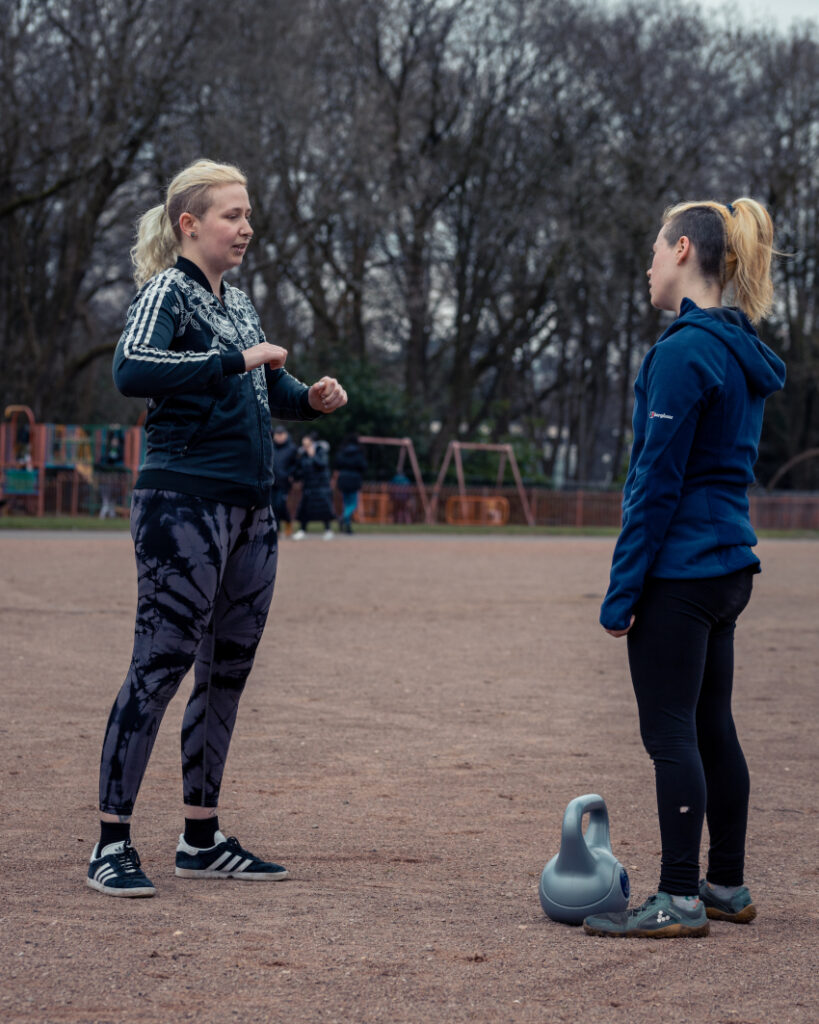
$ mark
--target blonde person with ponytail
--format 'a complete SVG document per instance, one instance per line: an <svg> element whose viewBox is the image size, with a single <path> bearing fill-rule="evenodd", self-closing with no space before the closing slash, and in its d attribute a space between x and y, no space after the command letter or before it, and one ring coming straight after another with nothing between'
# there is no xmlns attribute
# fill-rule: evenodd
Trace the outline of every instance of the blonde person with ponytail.
<svg viewBox="0 0 819 1024"><path fill-rule="evenodd" d="M168 186L165 202L142 216L132 256L137 287L114 358L114 381L122 393L146 399L146 455L132 496L131 521L139 583L132 663L110 713L100 762L100 835L88 867L87 884L105 896L152 897L156 889L143 870L130 836L131 815L163 713L190 668L194 669L193 687L181 725L183 829L177 845L175 871L179 877L276 881L289 877L285 867L254 855L220 830L217 814L221 782L239 702L266 621L276 575L278 527L270 504L274 480L271 419L313 420L346 404L347 394L335 378L325 377L308 387L284 370L288 351L267 341L250 298L224 280L225 273L241 265L253 235L246 179L237 167L201 160L182 170Z"/></svg>
<svg viewBox="0 0 819 1024"><path fill-rule="evenodd" d="M645 358L636 381L631 460L624 492L622 529L613 556L610 585L601 609L600 623L612 637L625 636L643 743L654 763L662 851L658 891L634 910L588 917L583 925L589 934L628 937L706 936L710 919L749 924L757 912L743 877L750 777L731 714L735 621L750 599L753 576L760 571L747 496L757 455L765 399L784 385L785 365L759 338L753 326L772 308L773 225L765 208L753 199L741 198L727 204L714 201L681 203L666 210L648 271L651 304L676 316ZM705 878L699 878L699 848L704 820L708 826L709 844ZM722 305L726 289L736 305Z"/></svg>

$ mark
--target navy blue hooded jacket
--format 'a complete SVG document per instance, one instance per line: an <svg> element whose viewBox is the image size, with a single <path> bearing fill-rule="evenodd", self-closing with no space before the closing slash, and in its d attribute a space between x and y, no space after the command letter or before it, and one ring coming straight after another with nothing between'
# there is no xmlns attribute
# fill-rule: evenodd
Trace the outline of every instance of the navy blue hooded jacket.
<svg viewBox="0 0 819 1024"><path fill-rule="evenodd" d="M764 400L785 384L785 364L760 340L746 316L732 308L701 309L688 299L683 299L680 314L645 357L636 381L631 460L623 497L622 529L614 551L609 588L599 618L605 629L626 629L647 576L666 578L715 578L760 563L751 550L757 540L750 523L747 489L752 482L762 424Z"/></svg>
<svg viewBox="0 0 819 1024"><path fill-rule="evenodd" d="M129 307L126 326L115 351L113 370L115 384L124 395L148 398L146 423L147 453L135 487L166 489L248 508L269 503L274 476L271 415L278 419L312 420L321 415L308 404L308 387L283 370L261 366L245 373L243 350L266 340L255 308L244 292L223 282L220 302L202 271L190 261L180 256L175 266L157 274L144 284Z"/></svg>

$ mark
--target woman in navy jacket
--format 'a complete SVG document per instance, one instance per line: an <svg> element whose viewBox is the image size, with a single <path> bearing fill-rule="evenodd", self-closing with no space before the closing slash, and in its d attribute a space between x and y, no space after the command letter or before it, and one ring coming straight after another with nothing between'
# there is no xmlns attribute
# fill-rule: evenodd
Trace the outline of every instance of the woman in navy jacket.
<svg viewBox="0 0 819 1024"><path fill-rule="evenodd" d="M108 719L100 766L101 831L88 868L87 885L109 896L150 897L155 891L130 840L130 818L164 711L189 669L194 666L194 685L182 723L182 791L185 826L176 850L176 874L186 878L286 879L287 870L252 854L219 830L217 807L222 777L238 706L266 620L276 574L277 532L271 502L273 475L272 417L310 421L347 403L346 392L329 376L308 387L285 372L286 350L267 342L250 298L222 280L225 272L241 264L253 233L245 178L236 167L200 160L179 173L170 184L165 202L144 214L133 254L138 288L114 357L114 379L122 393L147 398L147 453L134 490L130 519L138 572L138 600L132 661Z"/></svg>
<svg viewBox="0 0 819 1024"><path fill-rule="evenodd" d="M768 312L772 302L773 225L765 208L745 197L726 205L716 202L686 202L668 209L656 240L649 275L651 303L677 316L645 358L635 384L634 439L624 495L622 530L614 551L610 585L601 609L600 623L614 637L626 636L643 742L654 762L662 849L659 892L635 910L586 918L585 927L592 934L630 936L707 935L709 918L748 923L757 913L742 879L750 777L731 715L735 620L750 599L753 575L760 571L746 490L753 479L765 398L784 385L785 365L758 337L752 325ZM707 819L710 842L706 879L699 880L698 860L703 819ZM738 308L722 306L723 290L732 283Z"/></svg>

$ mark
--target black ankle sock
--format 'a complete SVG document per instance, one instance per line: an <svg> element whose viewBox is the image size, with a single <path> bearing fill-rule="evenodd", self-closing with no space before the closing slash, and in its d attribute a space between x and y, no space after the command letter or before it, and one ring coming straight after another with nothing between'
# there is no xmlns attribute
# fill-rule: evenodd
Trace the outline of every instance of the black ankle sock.
<svg viewBox="0 0 819 1024"><path fill-rule="evenodd" d="M215 845L215 834L218 829L218 817L214 816L205 819L185 818L184 839L190 845L199 849L209 848Z"/></svg>
<svg viewBox="0 0 819 1024"><path fill-rule="evenodd" d="M130 838L130 822L114 822L100 821L101 828L100 833L99 850L112 843L116 843Z"/></svg>

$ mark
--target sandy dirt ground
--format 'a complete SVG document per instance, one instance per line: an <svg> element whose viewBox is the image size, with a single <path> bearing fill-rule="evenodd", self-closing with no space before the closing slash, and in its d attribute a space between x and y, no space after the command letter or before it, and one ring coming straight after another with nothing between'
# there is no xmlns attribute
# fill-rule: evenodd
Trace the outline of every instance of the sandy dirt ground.
<svg viewBox="0 0 819 1024"><path fill-rule="evenodd" d="M817 1021L817 710L819 542L767 540L759 546L765 569L739 627L735 711L753 777L746 879L760 911L752 926L712 923L708 938L664 941L596 939L545 918L536 897L539 873L558 847L563 810L573 796L598 791L609 805L614 852L628 869L636 901L656 890L659 858L652 767L640 744L623 643L609 637L596 625L612 539L363 536L283 543L274 608L243 700L226 773L219 821L249 849L288 865L294 879L276 884L179 880L172 871L181 820L178 736L188 680L166 714L137 806L133 837L158 894L150 900L113 900L85 886L86 865L97 833L97 768L104 725L130 656L135 577L129 536L0 534L1 803L0 1018L6 1024L137 1022L511 1022L803 1024Z"/></svg>

